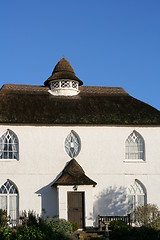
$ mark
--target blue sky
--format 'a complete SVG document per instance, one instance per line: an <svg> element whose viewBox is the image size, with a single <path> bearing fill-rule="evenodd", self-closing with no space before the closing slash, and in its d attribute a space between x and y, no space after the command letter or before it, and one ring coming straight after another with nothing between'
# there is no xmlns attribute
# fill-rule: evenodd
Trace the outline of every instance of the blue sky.
<svg viewBox="0 0 160 240"><path fill-rule="evenodd" d="M64 56L69 61L74 69L77 76L83 81L85 85L122 87L131 95L151 105L160 110L160 0L22 0L0 0L0 87L6 83L42 85L46 79L50 76L54 67L59 60Z"/></svg>

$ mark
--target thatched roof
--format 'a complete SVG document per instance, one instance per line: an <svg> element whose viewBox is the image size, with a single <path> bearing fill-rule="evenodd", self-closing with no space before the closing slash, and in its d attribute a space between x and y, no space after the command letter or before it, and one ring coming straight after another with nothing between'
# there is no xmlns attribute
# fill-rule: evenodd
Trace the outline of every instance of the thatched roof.
<svg viewBox="0 0 160 240"><path fill-rule="evenodd" d="M75 73L72 67L68 61L64 58L62 58L57 64L54 69L51 76L44 82L45 87L46 86L48 86L50 81L56 80L65 79L75 80L79 82L79 85L81 85L84 83L77 77L76 77Z"/></svg>
<svg viewBox="0 0 160 240"><path fill-rule="evenodd" d="M136 99L131 96L121 88L97 87L93 87L81 86L79 95L73 96L54 96L48 93L49 88L42 86L18 85L4 85L0 91L0 124L24 124L57 125L65 125L69 124L78 125L160 125L160 111L145 103Z"/></svg>
<svg viewBox="0 0 160 240"><path fill-rule="evenodd" d="M121 88L117 87L88 87L80 86L80 93L75 96L56 96L52 95L48 92L49 88L49 81L64 79L70 79L79 81L79 85L83 85L83 82L77 78L71 65L65 58L62 58L55 67L51 76L45 82L45 86L15 85L4 85L0 91L0 123L5 124L20 124L61 125L73 124L74 125L142 125L160 125L160 111L145 103L134 98Z"/></svg>
<svg viewBox="0 0 160 240"><path fill-rule="evenodd" d="M91 185L96 186L94 185L98 184L85 175L85 173L81 166L79 165L75 159L72 159L65 167L63 171L62 172L61 176L56 180L52 186L63 185Z"/></svg>

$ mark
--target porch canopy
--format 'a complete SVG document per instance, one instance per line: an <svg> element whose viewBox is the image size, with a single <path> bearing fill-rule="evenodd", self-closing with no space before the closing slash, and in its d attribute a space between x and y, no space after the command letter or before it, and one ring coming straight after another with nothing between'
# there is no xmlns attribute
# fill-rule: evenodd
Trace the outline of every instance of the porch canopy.
<svg viewBox="0 0 160 240"><path fill-rule="evenodd" d="M85 173L83 169L77 162L75 159L71 159L70 161L65 167L62 172L61 176L53 183L52 187L54 186L61 185L65 186L72 185L93 185L94 188L97 183L85 175Z"/></svg>

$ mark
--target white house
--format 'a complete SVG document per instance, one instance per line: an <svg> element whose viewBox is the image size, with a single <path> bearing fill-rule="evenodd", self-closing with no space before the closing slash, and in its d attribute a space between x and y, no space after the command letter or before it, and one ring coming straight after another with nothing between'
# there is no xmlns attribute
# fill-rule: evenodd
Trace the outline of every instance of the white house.
<svg viewBox="0 0 160 240"><path fill-rule="evenodd" d="M4 84L0 91L0 208L5 209L13 221L17 219L22 210L33 210L45 218L57 216L78 222L80 228L94 225L98 215L125 215L133 211L136 206L147 203L154 203L160 207L160 196L159 192L160 184L160 111L130 96L126 91L119 87L102 87L82 86L83 82L76 76L69 62L64 57L56 65L51 76L45 81L44 86L39 86Z"/></svg>

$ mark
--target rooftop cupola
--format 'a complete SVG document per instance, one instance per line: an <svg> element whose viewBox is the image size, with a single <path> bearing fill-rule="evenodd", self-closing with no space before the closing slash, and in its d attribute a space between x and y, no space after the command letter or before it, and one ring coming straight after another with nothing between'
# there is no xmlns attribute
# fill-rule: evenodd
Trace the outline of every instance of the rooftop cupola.
<svg viewBox="0 0 160 240"><path fill-rule="evenodd" d="M62 58L57 64L54 69L51 76L44 82L44 85L49 87L49 93L53 94L51 95L62 96L70 96L77 95L79 92L79 86L83 84L83 82L78 78L77 78L73 69L69 62L64 58Z"/></svg>

